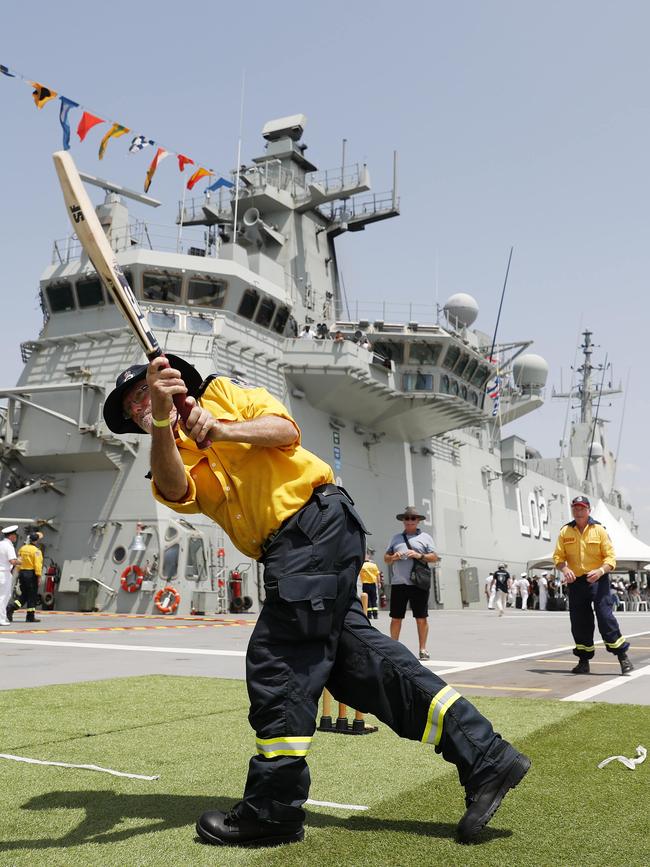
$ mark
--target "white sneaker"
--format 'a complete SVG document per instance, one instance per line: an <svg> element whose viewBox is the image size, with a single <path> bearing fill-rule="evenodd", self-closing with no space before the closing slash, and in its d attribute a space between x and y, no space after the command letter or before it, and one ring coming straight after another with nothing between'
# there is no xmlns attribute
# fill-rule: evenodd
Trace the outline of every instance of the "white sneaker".
<svg viewBox="0 0 650 867"><path fill-rule="evenodd" d="M0 621L0 626L6 626L11 625L10 621L6 621L6 620L4 621Z"/></svg>

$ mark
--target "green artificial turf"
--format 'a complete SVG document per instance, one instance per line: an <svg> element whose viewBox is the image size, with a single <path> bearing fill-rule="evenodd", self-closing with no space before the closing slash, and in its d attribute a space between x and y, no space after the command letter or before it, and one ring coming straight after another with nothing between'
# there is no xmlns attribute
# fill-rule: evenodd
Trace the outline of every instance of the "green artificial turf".
<svg viewBox="0 0 650 867"><path fill-rule="evenodd" d="M456 772L428 747L400 740L382 724L378 733L361 738L317 734L310 758L313 799L370 806L366 812L310 807L304 844L275 849L229 850L195 843L194 822L203 809L226 808L240 797L254 738L246 719L248 697L240 681L159 676L132 678L1 692L0 751L41 759L98 765L139 774L161 774L156 782L123 779L88 771L28 765L0 759L0 865L227 865L244 864L287 867L361 865L579 865L650 865L649 761L632 772L616 762L598 771L597 762L612 754L634 755L638 742L649 746L648 707L624 705L564 703L538 700L483 698L475 701L499 731L533 759L533 769L502 806L475 846L460 846L453 835L464 806Z"/></svg>

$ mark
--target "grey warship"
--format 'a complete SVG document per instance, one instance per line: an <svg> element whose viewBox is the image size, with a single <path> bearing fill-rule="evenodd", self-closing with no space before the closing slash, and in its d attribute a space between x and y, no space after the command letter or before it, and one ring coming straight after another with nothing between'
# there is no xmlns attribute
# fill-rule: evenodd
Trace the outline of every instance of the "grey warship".
<svg viewBox="0 0 650 867"><path fill-rule="evenodd" d="M441 559L431 591L431 608L459 609L481 605L481 578L506 559L512 573L548 564L557 530L570 518L569 501L578 493L588 494L606 517L631 538L635 529L633 511L616 487L616 458L607 445L606 424L594 410L600 397L613 391L598 383L591 332L584 331L581 364L570 390L557 396L578 404L578 413L558 456L545 459L512 430L518 419L543 407L549 365L530 350L531 340L492 344L489 335L474 327L479 310L472 296L457 293L440 309L419 307L397 299L362 306L348 301L337 260L336 239L400 214L395 175L389 193L372 193L368 168L356 163L321 172L305 156L303 114L271 121L263 127L264 153L233 173L234 187L180 203L178 224L167 242L158 240L145 219L131 217L129 207L159 203L95 178L106 197L96 210L116 255L164 350L186 358L205 376L215 372L264 387L286 404L301 428L305 446L333 465L338 483L351 492L380 552L395 530L395 512L408 502L426 514L424 526L434 537ZM112 435L102 420L101 407L120 370L144 358L74 236L57 242L39 287L44 324L38 337L21 345L24 368L17 384L1 389L0 440L0 520L43 532L47 575L41 587L44 605L62 610L97 610L120 613L216 614L257 609L264 597L261 565L241 555L223 533L202 515L179 516L153 500L147 479L149 455L146 437ZM639 569L650 557L640 542L625 567Z"/></svg>

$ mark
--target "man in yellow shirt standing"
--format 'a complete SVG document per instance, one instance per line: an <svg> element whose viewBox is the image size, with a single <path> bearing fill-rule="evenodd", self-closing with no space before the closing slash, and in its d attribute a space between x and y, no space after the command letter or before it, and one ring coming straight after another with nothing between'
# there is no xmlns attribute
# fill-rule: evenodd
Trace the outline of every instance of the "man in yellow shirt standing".
<svg viewBox="0 0 650 867"><path fill-rule="evenodd" d="M21 605L26 611L26 623L36 623L41 621L35 615L36 607L38 600L38 584L42 574L43 556L42 551L38 548L36 543L42 539L43 533L35 532L29 535L28 542L21 546L18 552L20 563L19 582L21 597Z"/></svg>
<svg viewBox="0 0 650 867"><path fill-rule="evenodd" d="M304 803L309 796L310 776L306 759L312 744L320 695L326 686L337 701L378 716L400 736L428 744L455 766L466 792L466 810L457 829L462 841L472 841L492 817L505 795L525 777L531 761L506 742L469 701L416 660L411 652L370 625L355 591L364 554L366 530L347 491L333 483L332 468L301 446L301 432L285 407L265 389L246 387L224 376L211 377L202 383L196 369L172 355L124 370L106 401L103 416L112 432L150 433L153 495L175 512L206 514L222 527L239 550L263 563L266 597L247 649L246 677L250 703L249 721L256 734L256 754L251 758L243 798L226 813L215 808L202 814L195 827L201 840L215 845L262 846L297 842L303 839ZM190 413L181 425L172 396L187 395Z"/></svg>
<svg viewBox="0 0 650 867"><path fill-rule="evenodd" d="M361 568L360 575L362 586L362 592L367 594L368 598L368 606L367 613L369 619L378 619L378 585L381 573L377 565L373 559L375 552L374 548L368 548L366 558Z"/></svg>
<svg viewBox="0 0 650 867"><path fill-rule="evenodd" d="M573 652L580 660L571 672L578 674L590 673L589 661L594 655L594 610L599 631L607 649L619 658L622 675L632 671L633 666L627 655L630 644L621 634L619 626L612 609L610 585L608 575L616 566L614 550L610 539L604 527L590 516L590 502L586 496L577 496L571 502L573 520L561 528L554 554L554 563L561 571L568 586L569 609L572 633L575 643Z"/></svg>

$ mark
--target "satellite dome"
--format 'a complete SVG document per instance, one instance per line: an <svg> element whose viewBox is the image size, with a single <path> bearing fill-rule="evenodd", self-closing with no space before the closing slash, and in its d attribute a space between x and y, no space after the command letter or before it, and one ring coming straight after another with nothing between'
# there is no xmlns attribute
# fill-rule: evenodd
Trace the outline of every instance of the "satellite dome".
<svg viewBox="0 0 650 867"><path fill-rule="evenodd" d="M468 327L472 325L476 319L479 311L478 303L471 295L464 293L456 293L447 300L443 308L447 319L450 324L455 327L459 326Z"/></svg>
<svg viewBox="0 0 650 867"><path fill-rule="evenodd" d="M602 458L604 452L602 444L598 441L593 441L591 447L591 460L597 460Z"/></svg>
<svg viewBox="0 0 650 867"><path fill-rule="evenodd" d="M544 387L546 383L548 374L548 363L541 356L534 354L525 354L517 358L513 363L513 377L516 386L525 390L538 390Z"/></svg>

